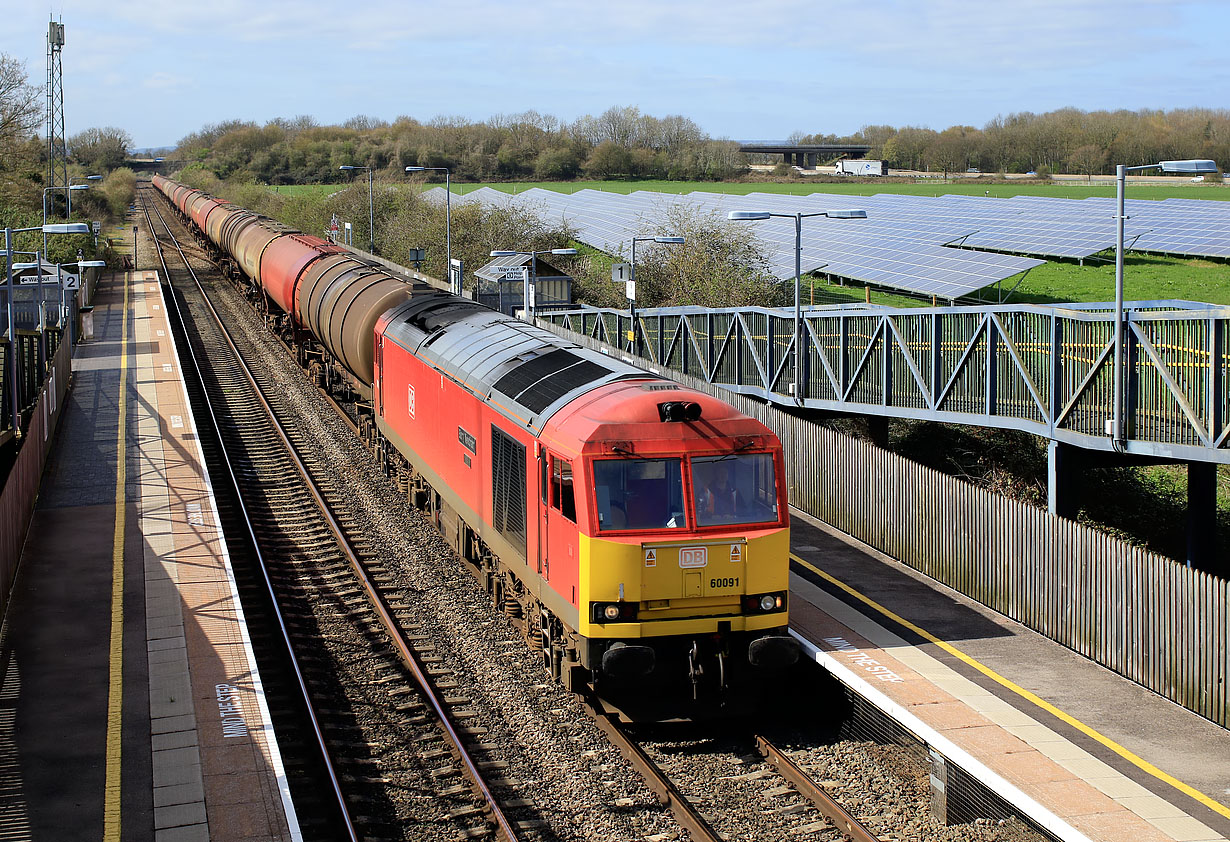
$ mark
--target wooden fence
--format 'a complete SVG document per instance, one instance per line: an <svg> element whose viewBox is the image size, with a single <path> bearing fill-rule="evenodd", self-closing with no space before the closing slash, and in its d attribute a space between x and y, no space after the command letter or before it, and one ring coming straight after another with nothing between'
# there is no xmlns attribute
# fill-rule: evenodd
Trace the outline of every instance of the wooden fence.
<svg viewBox="0 0 1230 842"><path fill-rule="evenodd" d="M40 487L44 467L53 442L56 428L62 410L71 372L72 343L65 341L60 343L34 406L19 453L0 493L0 618L6 614L9 598L26 535Z"/></svg>
<svg viewBox="0 0 1230 842"><path fill-rule="evenodd" d="M999 496L861 441L679 372L663 371L663 375L719 397L761 421L779 436L786 451L791 504L964 594L1222 726L1230 727L1230 701L1226 687L1230 668L1230 583L1035 507ZM616 349L540 320L540 325L578 343L622 357Z"/></svg>

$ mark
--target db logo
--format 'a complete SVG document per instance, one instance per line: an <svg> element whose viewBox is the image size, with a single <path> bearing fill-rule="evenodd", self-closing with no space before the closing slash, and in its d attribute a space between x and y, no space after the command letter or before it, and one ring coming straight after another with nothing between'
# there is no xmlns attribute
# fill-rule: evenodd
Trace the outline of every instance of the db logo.
<svg viewBox="0 0 1230 842"><path fill-rule="evenodd" d="M707 547L689 547L681 548L679 552L679 564L681 568L702 568L707 566Z"/></svg>

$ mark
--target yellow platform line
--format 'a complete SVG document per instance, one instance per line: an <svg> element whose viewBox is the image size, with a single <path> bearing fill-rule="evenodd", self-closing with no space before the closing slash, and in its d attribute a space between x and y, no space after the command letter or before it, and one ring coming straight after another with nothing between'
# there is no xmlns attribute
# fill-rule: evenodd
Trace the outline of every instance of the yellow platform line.
<svg viewBox="0 0 1230 842"><path fill-rule="evenodd" d="M984 675L1018 696L1033 704L1094 740L1152 777L1171 786L1222 816L1230 818L1230 808L1216 801L1198 790L1168 774L1101 733L991 669L955 647L900 616L800 557L791 552L791 559L871 608L883 616L908 629Z"/></svg>
<svg viewBox="0 0 1230 842"><path fill-rule="evenodd" d="M127 400L129 277L126 272L124 279L121 352L119 374L115 505L116 509L113 543L113 576L111 602L110 662L106 755L106 777L104 803L104 842L118 842L121 838L121 788L123 673L123 622L124 550L126 526L126 424Z"/></svg>

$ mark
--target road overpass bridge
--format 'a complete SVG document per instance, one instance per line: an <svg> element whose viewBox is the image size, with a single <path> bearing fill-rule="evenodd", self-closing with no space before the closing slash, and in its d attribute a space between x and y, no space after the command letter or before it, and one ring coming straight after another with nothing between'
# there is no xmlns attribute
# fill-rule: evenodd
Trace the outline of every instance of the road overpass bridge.
<svg viewBox="0 0 1230 842"><path fill-rule="evenodd" d="M808 145L786 144L745 144L740 147L744 153L782 154L785 164L798 166L804 169L815 169L821 159L826 161L844 157L857 159L865 157L871 150L871 146L840 144L818 144Z"/></svg>

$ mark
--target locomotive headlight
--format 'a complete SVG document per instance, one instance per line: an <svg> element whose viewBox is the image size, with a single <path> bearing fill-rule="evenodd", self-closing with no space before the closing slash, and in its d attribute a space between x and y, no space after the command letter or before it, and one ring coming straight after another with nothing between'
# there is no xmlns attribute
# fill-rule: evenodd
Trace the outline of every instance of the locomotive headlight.
<svg viewBox="0 0 1230 842"><path fill-rule="evenodd" d="M626 601L622 602L591 602L591 621L595 623L622 622L637 622L638 608L638 603Z"/></svg>
<svg viewBox="0 0 1230 842"><path fill-rule="evenodd" d="M786 594L782 591L773 593L743 596L742 603L744 612L752 614L761 613L767 613L784 610L786 605Z"/></svg>

